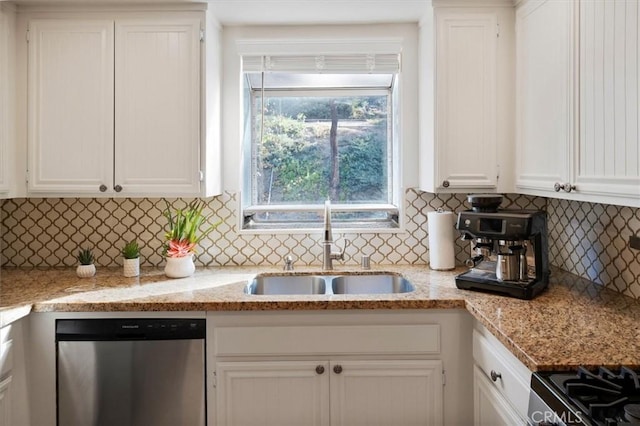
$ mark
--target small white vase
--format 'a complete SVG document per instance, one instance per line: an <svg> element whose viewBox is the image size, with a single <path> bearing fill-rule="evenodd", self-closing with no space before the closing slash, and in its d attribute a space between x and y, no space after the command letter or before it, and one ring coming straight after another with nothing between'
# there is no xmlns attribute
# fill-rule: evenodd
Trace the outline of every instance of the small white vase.
<svg viewBox="0 0 640 426"><path fill-rule="evenodd" d="M182 257L174 257L176 258L168 257L166 259L166 265L164 270L167 277L174 278L181 278L190 276L194 274L195 270L195 265L193 260L193 256L186 256Z"/></svg>
<svg viewBox="0 0 640 426"><path fill-rule="evenodd" d="M124 264L123 262L124 271L124 276L127 277L135 277L139 276L140 271L139 262L139 258L129 259L124 258Z"/></svg>
<svg viewBox="0 0 640 426"><path fill-rule="evenodd" d="M93 277L96 273L96 269L94 264L89 264L91 265L78 265L76 269L76 273L78 277L83 278Z"/></svg>

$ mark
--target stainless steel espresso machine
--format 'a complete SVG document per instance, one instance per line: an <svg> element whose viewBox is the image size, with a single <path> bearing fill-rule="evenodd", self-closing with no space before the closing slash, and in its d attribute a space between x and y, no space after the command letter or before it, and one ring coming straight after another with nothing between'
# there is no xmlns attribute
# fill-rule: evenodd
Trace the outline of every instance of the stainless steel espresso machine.
<svg viewBox="0 0 640 426"><path fill-rule="evenodd" d="M472 194L468 198L473 210L459 212L456 228L460 231L463 240L471 240L471 257L465 262L471 269L455 278L457 288L493 292L522 299L531 299L547 288L549 276L547 225L546 212L534 210L498 210L503 196L494 194Z"/></svg>

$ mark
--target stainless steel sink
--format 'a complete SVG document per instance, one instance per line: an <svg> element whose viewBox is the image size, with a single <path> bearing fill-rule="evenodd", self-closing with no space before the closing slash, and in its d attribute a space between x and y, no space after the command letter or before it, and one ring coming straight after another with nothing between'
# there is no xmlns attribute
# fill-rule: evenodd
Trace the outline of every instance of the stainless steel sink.
<svg viewBox="0 0 640 426"><path fill-rule="evenodd" d="M382 273L378 274L354 275L259 275L249 282L245 289L245 293L256 295L293 295L344 294L390 294L411 292L416 288L402 276L389 273Z"/></svg>
<svg viewBox="0 0 640 426"><path fill-rule="evenodd" d="M334 277L332 280L332 290L334 294L383 294L404 293L413 291L416 287L404 278L398 275L386 274L375 274L373 275L347 275Z"/></svg>
<svg viewBox="0 0 640 426"><path fill-rule="evenodd" d="M265 276L258 276L251 281L245 288L245 293L249 294L264 295L300 295L323 294L326 292L326 280L324 276L306 275L277 275L271 276L267 275Z"/></svg>

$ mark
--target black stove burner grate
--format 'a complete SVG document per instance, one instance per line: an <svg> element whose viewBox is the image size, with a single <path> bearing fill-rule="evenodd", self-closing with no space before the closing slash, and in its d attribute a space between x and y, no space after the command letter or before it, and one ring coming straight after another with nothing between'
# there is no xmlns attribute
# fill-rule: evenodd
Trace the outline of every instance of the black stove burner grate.
<svg viewBox="0 0 640 426"><path fill-rule="evenodd" d="M622 367L616 373L604 367L599 368L596 372L592 372L580 366L576 374L550 374L549 379L558 390L572 403L596 425L611 426L634 424L640 425L640 382L638 378L638 373L626 367Z"/></svg>

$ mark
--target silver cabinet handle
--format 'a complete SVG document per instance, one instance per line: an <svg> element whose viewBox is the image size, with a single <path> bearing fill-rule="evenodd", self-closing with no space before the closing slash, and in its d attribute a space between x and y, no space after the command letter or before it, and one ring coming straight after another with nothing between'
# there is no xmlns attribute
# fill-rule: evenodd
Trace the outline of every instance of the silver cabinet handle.
<svg viewBox="0 0 640 426"><path fill-rule="evenodd" d="M107 186L103 184L99 186L100 193L101 192L106 192L107 188Z"/></svg>
<svg viewBox="0 0 640 426"><path fill-rule="evenodd" d="M554 191L556 192L560 192L560 191L563 187L564 186L557 182L554 185Z"/></svg>
<svg viewBox="0 0 640 426"><path fill-rule="evenodd" d="M502 378L501 373L497 372L493 370L491 370L490 374L491 380L495 382L500 378L500 379Z"/></svg>
<svg viewBox="0 0 640 426"><path fill-rule="evenodd" d="M318 365L315 370L318 375L322 375L323 374L325 370L324 366L320 365Z"/></svg>
<svg viewBox="0 0 640 426"><path fill-rule="evenodd" d="M341 365L338 365L334 366L333 370L335 374L341 374L343 370L342 366Z"/></svg>
<svg viewBox="0 0 640 426"><path fill-rule="evenodd" d="M123 189L121 185L115 185L114 190L119 193L119 192L123 191L121 190Z"/></svg>
<svg viewBox="0 0 640 426"><path fill-rule="evenodd" d="M442 185L444 188L448 188L450 186L450 182L448 180L444 180L442 183Z"/></svg>

